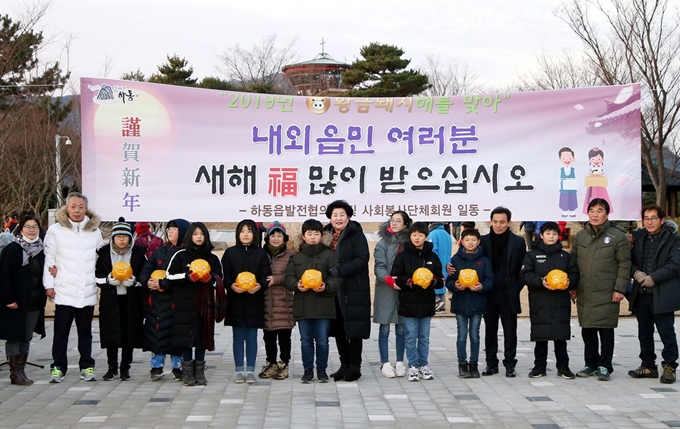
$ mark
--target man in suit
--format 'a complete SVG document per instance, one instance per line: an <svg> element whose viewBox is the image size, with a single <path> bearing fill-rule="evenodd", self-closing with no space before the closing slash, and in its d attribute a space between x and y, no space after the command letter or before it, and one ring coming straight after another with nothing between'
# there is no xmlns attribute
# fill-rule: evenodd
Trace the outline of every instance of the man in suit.
<svg viewBox="0 0 680 429"><path fill-rule="evenodd" d="M526 249L524 240L510 231L511 221L511 211L504 207L496 207L491 213L491 228L490 233L481 237L481 243L484 254L492 263L494 278L493 288L488 295L488 312L484 315L485 327L486 368L481 375L488 376L498 373L499 361L497 356L498 348L498 331L499 319L502 324L504 333L504 355L503 364L506 369L506 377L516 377L517 316L521 311L521 307L519 295L523 286L519 275Z"/></svg>

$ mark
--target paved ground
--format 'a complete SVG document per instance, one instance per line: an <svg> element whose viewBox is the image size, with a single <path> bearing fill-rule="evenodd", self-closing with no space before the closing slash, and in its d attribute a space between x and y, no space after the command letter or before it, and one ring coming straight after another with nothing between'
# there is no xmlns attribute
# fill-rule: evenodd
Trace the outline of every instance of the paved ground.
<svg viewBox="0 0 680 429"><path fill-rule="evenodd" d="M78 378L77 366L71 366L64 382L56 385L47 384L48 370L29 367L27 374L37 382L31 387L10 386L7 371L0 372L0 428L199 428L208 427L231 428L395 427L402 428L480 427L527 428L653 428L680 427L680 385L661 385L658 380L632 380L625 373L638 365L635 319L623 318L616 332L615 369L610 382L599 382L594 378L570 380L557 379L555 368L550 368L547 377L536 379L526 377L533 363L533 345L529 340L529 320L519 321L518 378L508 379L503 374L477 379L458 379L455 361L455 318L437 318L433 321L429 364L435 373L435 380L409 383L405 378L389 379L381 377L378 365L377 332L375 324L372 339L365 342L363 376L359 381L304 385L300 383L301 369L298 332L294 331L294 369L292 378L284 381L261 381L252 385L234 384L230 329L219 325L216 330L216 351L208 354L208 385L204 387L183 387L168 375L158 383L148 380L148 354L136 350L131 381L101 381L86 383ZM571 324L575 337L568 345L574 373L582 366L583 343L575 319ZM44 340L34 342L29 360L49 366L52 337L48 335ZM105 371L105 353L95 344L98 379ZM73 364L77 361L75 335L72 331L69 356ZM330 369L339 364L332 341ZM264 351L261 347L258 367L262 364Z"/></svg>

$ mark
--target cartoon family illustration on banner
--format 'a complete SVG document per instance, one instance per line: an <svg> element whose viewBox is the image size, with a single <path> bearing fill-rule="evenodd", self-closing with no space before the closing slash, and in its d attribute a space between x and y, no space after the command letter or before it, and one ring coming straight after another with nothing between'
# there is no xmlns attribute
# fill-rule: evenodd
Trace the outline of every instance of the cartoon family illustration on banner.
<svg viewBox="0 0 680 429"><path fill-rule="evenodd" d="M561 217L566 218L568 217L575 218L578 207L578 183L574 166L575 154L573 150L569 147L562 147L558 153L561 165L560 172L559 207L562 212ZM588 151L588 175L584 178L586 190L584 201L582 206L584 214L587 214L587 207L590 201L595 198L603 198L610 204L610 214L615 210L607 191L608 179L605 175L604 166L604 152L598 147L594 147Z"/></svg>

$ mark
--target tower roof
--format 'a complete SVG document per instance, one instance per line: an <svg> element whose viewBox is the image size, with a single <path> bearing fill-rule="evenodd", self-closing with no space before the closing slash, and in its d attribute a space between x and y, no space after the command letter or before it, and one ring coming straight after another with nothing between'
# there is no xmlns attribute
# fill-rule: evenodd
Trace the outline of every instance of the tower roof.
<svg viewBox="0 0 680 429"><path fill-rule="evenodd" d="M313 59L312 60L304 61L299 63L286 65L284 69L291 67L307 66L316 65L325 65L342 67L349 68L351 65L336 60L332 58L326 53L322 52Z"/></svg>

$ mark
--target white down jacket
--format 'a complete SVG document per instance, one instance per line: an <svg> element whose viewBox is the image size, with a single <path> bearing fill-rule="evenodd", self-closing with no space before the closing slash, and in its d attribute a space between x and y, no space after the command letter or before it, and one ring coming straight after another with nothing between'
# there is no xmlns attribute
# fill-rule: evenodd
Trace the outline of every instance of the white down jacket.
<svg viewBox="0 0 680 429"><path fill-rule="evenodd" d="M98 228L100 223L100 218L88 210L83 221L76 223L69 220L65 205L55 215L56 223L49 228L44 240L45 268L43 274L43 282L45 289L54 288L55 294L54 303L60 305L66 305L78 308L96 305L98 291L95 282L95 266L97 255L96 251L104 244L101 232ZM55 265L58 269L57 277L52 277L47 269Z"/></svg>

